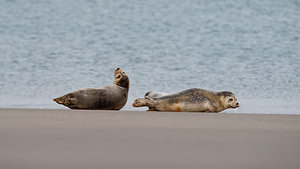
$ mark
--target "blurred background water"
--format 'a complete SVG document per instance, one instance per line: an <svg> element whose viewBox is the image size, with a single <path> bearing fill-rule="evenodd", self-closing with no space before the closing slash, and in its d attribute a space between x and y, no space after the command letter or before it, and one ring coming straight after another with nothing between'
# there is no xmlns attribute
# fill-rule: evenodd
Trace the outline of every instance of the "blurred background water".
<svg viewBox="0 0 300 169"><path fill-rule="evenodd" d="M111 84L113 80L113 71L116 67L120 67L129 75L131 84L129 94L129 99L123 110L146 110L131 107L132 102L136 97L141 97L150 90L172 93L195 87L218 91L227 90L235 93L241 105L239 109L224 111L236 113L267 113L300 114L300 0L194 0L120 0L116 1L108 0L0 0L0 108L66 108L53 102L52 98L59 96L76 89L90 87L99 87Z"/></svg>

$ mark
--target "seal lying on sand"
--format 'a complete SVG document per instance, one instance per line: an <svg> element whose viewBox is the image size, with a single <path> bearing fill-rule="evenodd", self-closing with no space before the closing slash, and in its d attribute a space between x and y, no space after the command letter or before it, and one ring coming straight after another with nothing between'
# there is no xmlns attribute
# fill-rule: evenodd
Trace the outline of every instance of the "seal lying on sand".
<svg viewBox="0 0 300 169"><path fill-rule="evenodd" d="M195 112L219 112L229 108L236 108L240 106L234 94L228 91L216 92L206 90L202 89L194 88L193 89L189 89L181 92L170 95L166 95L161 97L156 97L158 98L153 97L145 96L145 98L138 98L132 103L133 107L139 107L148 106L150 111L172 111Z"/></svg>
<svg viewBox="0 0 300 169"><path fill-rule="evenodd" d="M72 109L87 109L110 110L119 110L126 104L128 96L129 84L129 79L127 75L118 67L114 72L114 83L108 86L103 87L99 88L86 88L77 90L60 97L52 99L59 104L62 104Z"/></svg>

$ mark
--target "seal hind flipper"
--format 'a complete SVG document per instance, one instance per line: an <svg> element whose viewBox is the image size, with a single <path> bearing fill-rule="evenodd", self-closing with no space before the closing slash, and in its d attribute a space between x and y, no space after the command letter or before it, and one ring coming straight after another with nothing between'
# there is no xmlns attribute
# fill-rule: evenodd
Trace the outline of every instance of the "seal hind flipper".
<svg viewBox="0 0 300 169"><path fill-rule="evenodd" d="M57 98L55 98L52 100L58 103L58 104L62 104L68 107L75 104L74 101L75 101L72 96L73 95L68 94Z"/></svg>
<svg viewBox="0 0 300 169"><path fill-rule="evenodd" d="M147 96L146 95L144 100L144 98L139 98L135 99L135 100L132 104L133 107L140 107L149 106L147 107L151 108L155 107L155 101L154 99Z"/></svg>
<svg viewBox="0 0 300 169"><path fill-rule="evenodd" d="M64 96L60 96L62 97L55 98L52 100L58 103L59 104L64 104L65 101Z"/></svg>

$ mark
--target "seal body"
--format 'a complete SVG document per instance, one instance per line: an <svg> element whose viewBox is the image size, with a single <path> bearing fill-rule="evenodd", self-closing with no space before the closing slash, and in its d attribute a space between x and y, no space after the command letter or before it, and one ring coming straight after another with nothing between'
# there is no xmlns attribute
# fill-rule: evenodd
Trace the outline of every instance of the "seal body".
<svg viewBox="0 0 300 169"><path fill-rule="evenodd" d="M219 112L229 108L236 108L240 106L235 96L232 92L225 91L221 92L215 92L207 90L196 88L192 88L194 89L189 89L181 92L170 95L166 95L161 97L153 98L154 97L145 96L145 98L140 98L136 99L133 103L133 107L139 107L148 106L149 110L156 111L172 111L195 112Z"/></svg>
<svg viewBox="0 0 300 169"><path fill-rule="evenodd" d="M114 72L114 83L110 85L99 88L86 88L73 91L63 96L53 99L56 102L72 109L76 109L105 110L119 110L124 107L127 101L129 88L129 79L127 75L118 67Z"/></svg>

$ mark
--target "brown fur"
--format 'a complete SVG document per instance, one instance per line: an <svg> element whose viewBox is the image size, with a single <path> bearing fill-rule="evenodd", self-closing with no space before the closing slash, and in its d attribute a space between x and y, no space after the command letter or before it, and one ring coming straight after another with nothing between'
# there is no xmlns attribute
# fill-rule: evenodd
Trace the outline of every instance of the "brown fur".
<svg viewBox="0 0 300 169"><path fill-rule="evenodd" d="M111 85L99 88L86 88L77 90L69 93L63 96L53 99L56 102L72 109L86 109L109 110L119 110L124 107L127 101L129 88L129 78L122 69L118 68L114 72L114 83Z"/></svg>
<svg viewBox="0 0 300 169"><path fill-rule="evenodd" d="M145 99L141 98L135 100L132 105L135 107L139 107L148 106L149 110L160 111L186 111L209 112L219 112L229 108L235 108L240 106L236 99L233 93L225 91L221 92L215 92L202 89L194 88L190 89L177 93L173 94L155 98L145 97ZM233 99L231 100L228 99Z"/></svg>

